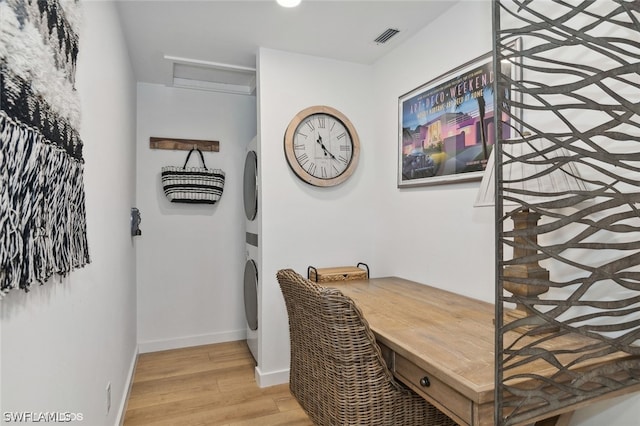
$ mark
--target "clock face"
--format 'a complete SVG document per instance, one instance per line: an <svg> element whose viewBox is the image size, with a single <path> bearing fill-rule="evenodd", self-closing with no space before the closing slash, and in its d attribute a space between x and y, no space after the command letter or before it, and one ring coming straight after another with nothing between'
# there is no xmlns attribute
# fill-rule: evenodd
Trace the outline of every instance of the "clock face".
<svg viewBox="0 0 640 426"><path fill-rule="evenodd" d="M294 134L294 152L296 161L310 175L320 179L332 179L344 173L353 156L353 145L351 136L343 123L334 116L320 113L311 115L304 119L298 126Z"/></svg>
<svg viewBox="0 0 640 426"><path fill-rule="evenodd" d="M285 151L287 159L292 169L300 178L313 185L320 186L332 186L342 182L352 174L355 168L359 151L359 144L355 130L347 118L339 112L329 107L310 107L297 115L291 123L285 136Z"/></svg>

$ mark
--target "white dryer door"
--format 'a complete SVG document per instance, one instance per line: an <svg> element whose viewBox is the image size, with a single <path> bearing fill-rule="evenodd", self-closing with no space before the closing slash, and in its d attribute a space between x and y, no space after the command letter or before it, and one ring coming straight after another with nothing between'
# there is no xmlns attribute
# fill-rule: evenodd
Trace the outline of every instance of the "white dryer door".
<svg viewBox="0 0 640 426"><path fill-rule="evenodd" d="M249 151L245 159L244 178L243 183L244 207L247 220L252 221L254 220L257 214L258 203L257 184L257 156L255 151Z"/></svg>
<svg viewBox="0 0 640 426"><path fill-rule="evenodd" d="M258 275L256 264L252 259L248 259L245 265L244 276L244 300L246 320L248 325L251 330L258 330L258 310L257 297Z"/></svg>

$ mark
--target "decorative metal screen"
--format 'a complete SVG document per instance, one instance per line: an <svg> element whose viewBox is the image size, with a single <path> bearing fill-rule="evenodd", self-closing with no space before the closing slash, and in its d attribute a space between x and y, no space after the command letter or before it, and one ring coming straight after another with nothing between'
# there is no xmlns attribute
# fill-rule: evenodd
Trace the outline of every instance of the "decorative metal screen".
<svg viewBox="0 0 640 426"><path fill-rule="evenodd" d="M568 406L613 392L640 389L640 370L640 1L618 0L497 0L494 4L494 69L498 71L494 87L499 113L495 114L498 139L495 150L497 256L496 269L496 424L505 425L528 422L566 411ZM510 127L507 140L502 126ZM512 67L497 67L507 61Z"/></svg>

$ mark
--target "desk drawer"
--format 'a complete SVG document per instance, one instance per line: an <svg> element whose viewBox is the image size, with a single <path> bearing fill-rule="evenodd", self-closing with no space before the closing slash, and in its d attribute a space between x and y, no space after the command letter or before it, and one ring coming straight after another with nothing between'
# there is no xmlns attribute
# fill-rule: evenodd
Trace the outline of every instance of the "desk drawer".
<svg viewBox="0 0 640 426"><path fill-rule="evenodd" d="M461 394L446 384L433 377L411 362L396 353L394 363L394 372L397 377L411 388L453 419L458 422L462 421L468 425L472 425L472 402ZM420 382L425 378L427 378L428 383Z"/></svg>

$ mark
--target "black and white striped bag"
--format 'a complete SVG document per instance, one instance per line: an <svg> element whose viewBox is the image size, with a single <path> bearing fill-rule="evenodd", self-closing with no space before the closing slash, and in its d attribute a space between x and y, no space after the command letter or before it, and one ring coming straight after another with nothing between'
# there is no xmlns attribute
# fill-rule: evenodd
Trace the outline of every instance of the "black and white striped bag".
<svg viewBox="0 0 640 426"><path fill-rule="evenodd" d="M210 169L206 167L203 154L199 149L194 148L189 151L183 167L175 166L168 166L162 167L161 177L165 194L171 202L180 203L197 203L214 204L221 198L223 191L225 179L225 174L223 170L217 169ZM195 151L199 152L202 163L202 167L186 167L191 155Z"/></svg>

